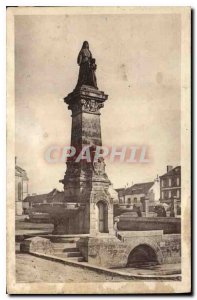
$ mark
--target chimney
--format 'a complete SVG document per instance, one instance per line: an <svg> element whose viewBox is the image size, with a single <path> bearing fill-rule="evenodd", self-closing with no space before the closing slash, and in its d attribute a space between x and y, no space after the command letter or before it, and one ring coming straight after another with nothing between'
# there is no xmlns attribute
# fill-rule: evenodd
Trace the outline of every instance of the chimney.
<svg viewBox="0 0 197 300"><path fill-rule="evenodd" d="M15 156L15 166L17 163L17 156Z"/></svg>
<svg viewBox="0 0 197 300"><path fill-rule="evenodd" d="M167 172L171 171L173 168L173 166L169 165L167 165Z"/></svg>

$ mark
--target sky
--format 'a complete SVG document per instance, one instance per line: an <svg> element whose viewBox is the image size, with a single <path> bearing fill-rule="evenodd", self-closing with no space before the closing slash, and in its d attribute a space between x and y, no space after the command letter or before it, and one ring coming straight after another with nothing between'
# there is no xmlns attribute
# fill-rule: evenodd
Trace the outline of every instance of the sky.
<svg viewBox="0 0 197 300"><path fill-rule="evenodd" d="M180 166L180 145L181 61L181 22L179 14L95 15L22 15L15 16L15 111L16 119L15 136L17 164L26 170L29 178L29 193L41 193L50 192L54 187L62 191L63 187L59 180L63 178L66 168L64 163L49 164L45 159L45 151L52 145L65 146L70 144L71 128L71 113L62 99L76 87L79 69L77 62L77 56L84 40L88 40L92 54L96 58L97 66L96 72L98 87L109 96L101 113L102 143L107 146L140 145L146 145L149 150L148 154L150 162L146 164L132 164L106 161L106 170L109 178L113 184L114 188L119 188L129 184L155 180L157 175L165 174L167 165Z"/></svg>

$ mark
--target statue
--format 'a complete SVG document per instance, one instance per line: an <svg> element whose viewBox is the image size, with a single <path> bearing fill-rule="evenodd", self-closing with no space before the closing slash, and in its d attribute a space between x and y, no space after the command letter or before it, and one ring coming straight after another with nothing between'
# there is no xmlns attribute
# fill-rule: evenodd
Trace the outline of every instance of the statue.
<svg viewBox="0 0 197 300"><path fill-rule="evenodd" d="M95 72L97 67L96 62L96 61L93 57L92 59L92 54L90 50L89 49L89 43L86 41L84 41L81 49L78 56L77 61L78 65L80 66L79 73L78 82L76 88L80 88L83 85L88 85L97 89L98 89L97 84L97 82Z"/></svg>

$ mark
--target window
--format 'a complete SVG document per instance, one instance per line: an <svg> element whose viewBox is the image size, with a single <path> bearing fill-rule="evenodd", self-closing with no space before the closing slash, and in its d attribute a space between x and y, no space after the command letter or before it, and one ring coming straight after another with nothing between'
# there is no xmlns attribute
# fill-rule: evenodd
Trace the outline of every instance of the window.
<svg viewBox="0 0 197 300"><path fill-rule="evenodd" d="M177 190L177 198L181 197L180 196L180 192L181 191Z"/></svg>
<svg viewBox="0 0 197 300"><path fill-rule="evenodd" d="M171 191L169 191L169 195L168 195L170 199L171 197Z"/></svg>
<svg viewBox="0 0 197 300"><path fill-rule="evenodd" d="M181 215L181 206L179 205L177 205L177 215Z"/></svg>
<svg viewBox="0 0 197 300"><path fill-rule="evenodd" d="M164 187L164 188L168 186L169 186L168 178L164 178L166 179L162 179L161 183L162 181L162 187Z"/></svg>
<svg viewBox="0 0 197 300"><path fill-rule="evenodd" d="M170 177L169 179L169 187L171 187L172 183L172 181Z"/></svg>
<svg viewBox="0 0 197 300"><path fill-rule="evenodd" d="M124 197L120 197L120 203L124 203Z"/></svg>
<svg viewBox="0 0 197 300"><path fill-rule="evenodd" d="M164 199L164 192L162 190L162 199Z"/></svg>
<svg viewBox="0 0 197 300"><path fill-rule="evenodd" d="M178 187L180 184L180 179L181 178L177 177L177 183L176 181Z"/></svg>
<svg viewBox="0 0 197 300"><path fill-rule="evenodd" d="M127 198L127 203L126 207L129 208L131 207L131 198Z"/></svg>
<svg viewBox="0 0 197 300"><path fill-rule="evenodd" d="M135 197L133 201L135 203L137 203L137 198Z"/></svg>
<svg viewBox="0 0 197 300"><path fill-rule="evenodd" d="M28 182L24 180L23 183L23 191L24 193L28 193Z"/></svg>
<svg viewBox="0 0 197 300"><path fill-rule="evenodd" d="M168 199L168 191L164 191L164 198L167 199Z"/></svg>
<svg viewBox="0 0 197 300"><path fill-rule="evenodd" d="M18 184L18 201L21 201L22 200L22 196L21 198L22 194L22 186L20 182Z"/></svg>

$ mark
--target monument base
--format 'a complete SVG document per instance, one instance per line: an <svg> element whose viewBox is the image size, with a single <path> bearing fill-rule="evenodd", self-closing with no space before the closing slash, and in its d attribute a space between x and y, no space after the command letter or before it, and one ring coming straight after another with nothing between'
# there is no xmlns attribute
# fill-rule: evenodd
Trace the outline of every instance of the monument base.
<svg viewBox="0 0 197 300"><path fill-rule="evenodd" d="M62 211L55 214L51 212L52 217L54 225L54 229L53 234L90 234L94 236L98 234L106 234L115 235L113 220L113 203L109 203L108 206L104 204L102 207L102 202L98 198L97 203L87 203L83 205L83 209L76 210L71 214L68 213L66 214L62 206ZM105 209L102 221L99 217L99 209L103 209L101 208Z"/></svg>
<svg viewBox="0 0 197 300"><path fill-rule="evenodd" d="M127 258L125 259L124 251L125 245L124 243L123 243L114 236L109 234L99 234L95 236L84 237L80 238L77 242L77 247L85 259L89 263L98 266L100 266L108 268L112 268L125 267L127 262Z"/></svg>

